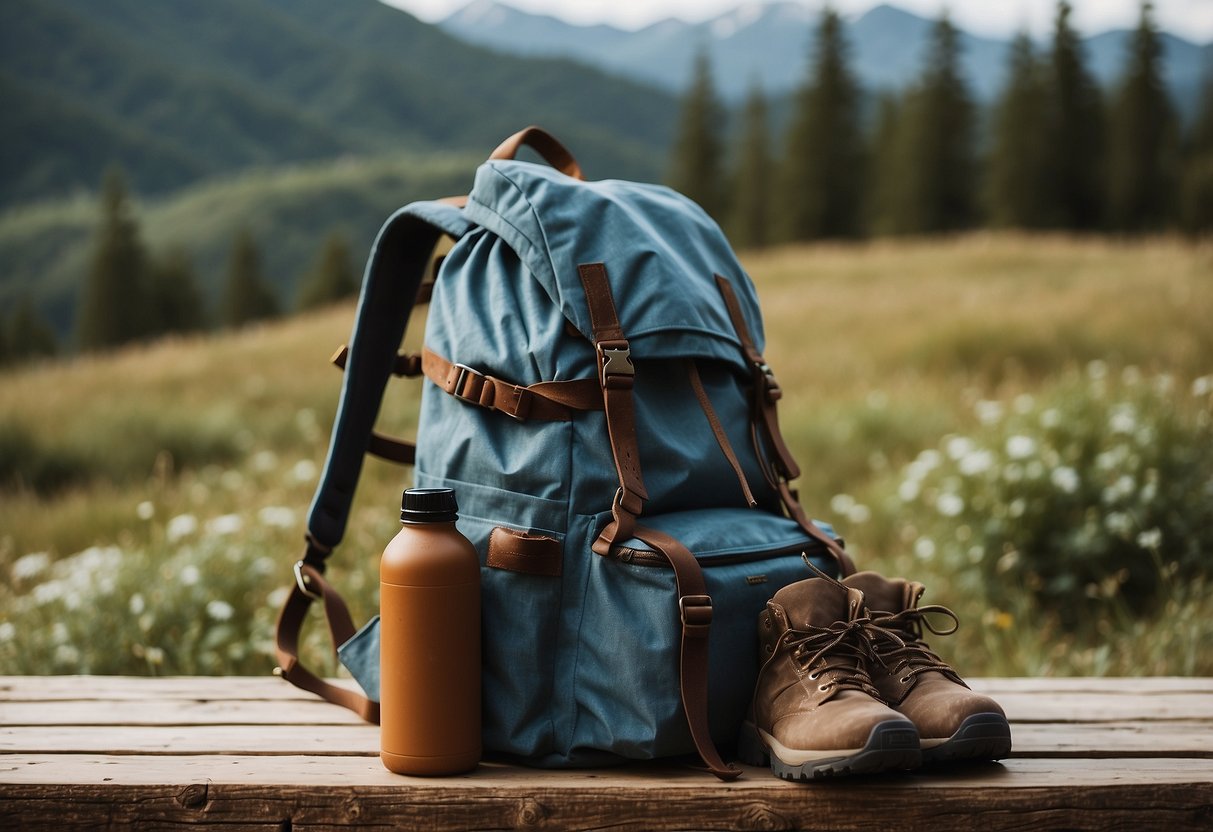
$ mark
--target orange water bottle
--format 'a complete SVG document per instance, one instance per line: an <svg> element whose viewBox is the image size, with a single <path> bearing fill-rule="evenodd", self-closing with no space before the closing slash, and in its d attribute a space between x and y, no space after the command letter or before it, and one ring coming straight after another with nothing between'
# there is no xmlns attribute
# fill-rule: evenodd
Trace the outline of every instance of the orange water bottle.
<svg viewBox="0 0 1213 832"><path fill-rule="evenodd" d="M381 761L391 772L414 775L444 775L465 772L477 766L481 755L480 606L479 561L473 545L455 528L458 508L454 491L444 488L405 490L402 499L402 529L384 550L380 571L380 655Z"/></svg>

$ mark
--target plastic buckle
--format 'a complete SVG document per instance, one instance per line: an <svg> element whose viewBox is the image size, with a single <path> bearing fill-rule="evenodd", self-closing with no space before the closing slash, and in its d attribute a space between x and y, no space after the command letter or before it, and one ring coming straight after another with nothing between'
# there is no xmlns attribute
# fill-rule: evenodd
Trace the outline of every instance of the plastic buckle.
<svg viewBox="0 0 1213 832"><path fill-rule="evenodd" d="M307 585L307 576L303 573L302 569L305 564L303 560L299 560L294 565L293 570L297 586L301 593L312 600L322 600L322 596L318 593L310 589Z"/></svg>
<svg viewBox="0 0 1213 832"><path fill-rule="evenodd" d="M603 387L628 387L632 385L635 372L635 368L630 356L630 347L627 341L609 341L596 344L600 360L600 380ZM613 385L612 380L618 380Z"/></svg>

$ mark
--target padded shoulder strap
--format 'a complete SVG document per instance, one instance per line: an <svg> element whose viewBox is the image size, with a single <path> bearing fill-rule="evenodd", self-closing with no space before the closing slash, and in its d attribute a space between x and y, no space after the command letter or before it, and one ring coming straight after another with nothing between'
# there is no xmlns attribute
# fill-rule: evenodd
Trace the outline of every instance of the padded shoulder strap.
<svg viewBox="0 0 1213 832"><path fill-rule="evenodd" d="M433 248L442 234L459 238L473 226L453 203L445 202L414 202L393 214L378 233L367 263L347 360L344 381L325 465L310 508L308 526L309 542L326 555L343 537L354 492L371 439L373 427Z"/></svg>

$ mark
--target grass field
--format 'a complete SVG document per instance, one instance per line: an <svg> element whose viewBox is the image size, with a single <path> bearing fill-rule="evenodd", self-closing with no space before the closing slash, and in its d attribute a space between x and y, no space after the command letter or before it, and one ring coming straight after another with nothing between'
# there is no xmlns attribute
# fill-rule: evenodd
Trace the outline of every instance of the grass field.
<svg viewBox="0 0 1213 832"><path fill-rule="evenodd" d="M1213 398L1213 247L1163 238L1144 242L978 234L954 239L785 248L743 257L758 286L766 314L767 356L786 392L780 411L785 433L805 472L799 483L803 502L844 531L859 565L922 580L929 602L952 606L963 623L956 636L931 642L967 674L1213 673L1213 592L1204 563L1213 553L1197 532L1186 560L1171 553L1173 520L1203 517L1213 493L1186 487L1157 522L1108 502L1107 513L1138 523L1113 534L1142 545L1128 556L1147 561L1161 588L1157 604L1134 606L1136 563L1092 563L1077 593L1100 603L1078 620L1041 604L1062 578L1014 568L1033 553L1004 548L988 557L971 545L985 516L1023 525L1052 507L1046 495L1016 510L1016 499L970 495L962 472L975 460L1004 474L1018 470L1069 493L1067 445L1050 458L1047 438L1024 427L1033 418L1055 433L1080 418L1114 425L1082 436L1114 435L1133 409L1142 493L1165 493L1172 462L1195 482L1213 482L1213 458L1204 453ZM269 669L268 641L325 449L341 375L325 361L348 334L354 310L344 307L237 334L193 338L6 372L0 386L0 673L76 672L259 673ZM348 537L331 572L361 620L374 609L377 555L396 527L393 508L408 473L371 460L356 500ZM389 395L381 430L407 435L414 419L416 387L398 381ZM968 560L944 539L953 526L973 556ZM1071 542L1057 557L1084 559L1084 548ZM327 661L313 632L312 663ZM1166 456L1149 456L1167 437Z"/></svg>

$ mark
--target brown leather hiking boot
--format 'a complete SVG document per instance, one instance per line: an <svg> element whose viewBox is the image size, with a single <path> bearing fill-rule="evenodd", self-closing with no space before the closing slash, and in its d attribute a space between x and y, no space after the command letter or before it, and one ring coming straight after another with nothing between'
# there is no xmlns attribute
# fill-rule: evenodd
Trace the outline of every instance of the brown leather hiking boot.
<svg viewBox="0 0 1213 832"><path fill-rule="evenodd" d="M932 614L947 616L958 624L955 614L941 606L918 607L924 585L902 579L887 579L874 572L859 572L848 577L841 583L863 592L870 617L868 628L875 657L869 667L871 678L884 701L913 722L920 734L923 764L960 759L996 760L1006 756L1011 748L1010 728L1002 709L992 698L972 691L955 671L928 647L924 639L924 629L938 635L948 635L956 630L935 630L925 616Z"/></svg>
<svg viewBox="0 0 1213 832"><path fill-rule="evenodd" d="M863 594L826 578L809 578L779 590L759 618L759 635L765 661L761 667L750 712L739 737L739 756L750 765L770 765L775 775L788 780L806 780L828 776L916 768L920 762L919 738L913 723L882 703L868 675L869 644L864 632Z"/></svg>

